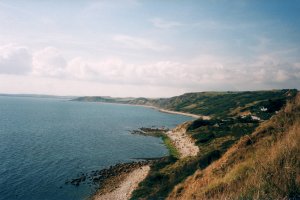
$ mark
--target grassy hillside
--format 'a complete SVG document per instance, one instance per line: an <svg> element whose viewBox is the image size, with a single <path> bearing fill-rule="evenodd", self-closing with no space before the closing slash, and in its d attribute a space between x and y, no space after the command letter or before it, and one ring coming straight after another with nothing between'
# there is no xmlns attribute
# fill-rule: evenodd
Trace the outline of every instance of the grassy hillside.
<svg viewBox="0 0 300 200"><path fill-rule="evenodd" d="M208 115L216 117L222 117L239 114L241 112L251 111L254 112L258 112L260 107L265 106L270 108L274 107L275 111L277 106L279 107L284 101L288 95L293 96L296 91L290 90L275 90L273 91L265 91L243 92L212 92L190 93L185 94L180 96L164 99L153 100L153 103L155 106L171 110L203 115Z"/></svg>
<svg viewBox="0 0 300 200"><path fill-rule="evenodd" d="M264 124L269 122L268 118L275 115L277 110L281 110L284 108L286 100L295 98L295 93L286 95L286 99L281 101L285 103L275 104L277 105L276 109L270 109L269 115L265 117L265 121L259 120L254 120L250 117L245 117L243 118L238 115L231 114L231 110L223 117L216 117L209 120L204 120L200 119L196 120L189 125L187 132L189 134L195 139L197 145L199 146L200 152L197 157L187 158L183 160L178 160L172 157L166 158L162 161L156 164L151 170L148 177L141 183L139 188L134 193L132 199L165 199L170 194L174 187L178 188L179 194L184 186L176 186L183 182L190 176L200 171L210 167L212 163L221 157L236 143L242 138L246 137L247 138L256 130L261 128ZM262 111L258 108L255 108L252 103L248 108L257 110L256 116ZM193 199L193 196L189 196L182 199ZM263 100L260 102L270 102L268 99L267 100ZM186 187L189 188L190 183L186 183ZM282 115L283 110L276 115ZM211 197L206 196L202 199L207 199ZM176 188L176 195L174 196L172 192L173 197L178 196ZM258 100L253 99L254 103ZM195 190L191 194L196 192Z"/></svg>
<svg viewBox="0 0 300 200"><path fill-rule="evenodd" d="M272 192L277 186L267 186L274 178L271 174L280 169L276 163L280 158L275 157L270 160L264 159L270 156L278 141L288 141L292 139L284 139L283 133L288 132L290 128L296 124L300 124L299 117L299 100L286 106L286 102L294 100L298 90L274 90L272 91L237 92L212 92L190 93L175 97L159 99L135 98L85 97L76 100L85 101L94 101L143 105L149 105L171 110L211 116L210 120L199 119L191 122L187 129L187 134L194 138L200 150L197 156L178 160L176 157L170 156L162 159L152 167L147 177L133 194L132 199L166 199L170 194L170 199L219 199L225 197L236 199L256 198L255 194L263 198L269 195L276 197L283 197ZM261 188L255 188L251 181L245 178L251 172L258 176L272 178L268 180L261 180L257 177ZM299 174L296 179L290 174L283 174L285 179L300 180ZM298 195L298 190L294 183L291 190ZM295 155L292 149L288 155L293 160ZM294 195L285 189L281 194ZM262 164L259 170L255 168L260 163ZM284 151L276 156L284 155ZM248 164L252 170L248 172ZM244 189L238 189L240 184ZM274 168L267 167L272 164ZM290 148L296 147L290 144ZM225 160L225 163L217 164ZM291 183L282 182L286 185ZM295 170L293 163L292 169ZM281 171L277 173L286 173ZM243 181L239 182L242 177Z"/></svg>
<svg viewBox="0 0 300 200"><path fill-rule="evenodd" d="M276 115L269 120L263 123L250 135L245 136L240 139L238 143L233 146L217 161L213 163L203 170L198 169L193 175L177 186L170 195L168 199L296 199L300 198L300 93L294 100L290 103Z"/></svg>
<svg viewBox="0 0 300 200"><path fill-rule="evenodd" d="M255 114L264 119L268 118L283 105L286 99L295 95L298 90L289 90L286 89L282 90L263 91L241 92L211 92L189 93L184 94L176 97L155 99L143 98L122 98L100 97L80 97L73 100L80 101L100 102L119 103L141 105L147 105L170 110L202 115L208 115L221 118L231 116L235 116L250 113ZM261 107L267 108L267 112L261 112Z"/></svg>

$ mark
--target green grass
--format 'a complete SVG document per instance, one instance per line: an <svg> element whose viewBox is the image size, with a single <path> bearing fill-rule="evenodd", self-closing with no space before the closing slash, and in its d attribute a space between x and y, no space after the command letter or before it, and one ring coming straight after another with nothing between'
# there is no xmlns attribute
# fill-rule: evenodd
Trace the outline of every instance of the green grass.
<svg viewBox="0 0 300 200"><path fill-rule="evenodd" d="M176 148L173 144L171 140L167 135L163 134L162 133L161 137L166 147L169 151L169 155L170 155L176 158L179 158L180 154Z"/></svg>
<svg viewBox="0 0 300 200"><path fill-rule="evenodd" d="M218 119L204 120L200 119L196 120L189 126L187 130L187 134L190 134L194 139L200 150L200 154L204 154L213 151L217 150L222 153L223 153L235 143L241 137L245 135L251 134L259 124L259 122L246 119L238 118L226 118L224 119Z"/></svg>

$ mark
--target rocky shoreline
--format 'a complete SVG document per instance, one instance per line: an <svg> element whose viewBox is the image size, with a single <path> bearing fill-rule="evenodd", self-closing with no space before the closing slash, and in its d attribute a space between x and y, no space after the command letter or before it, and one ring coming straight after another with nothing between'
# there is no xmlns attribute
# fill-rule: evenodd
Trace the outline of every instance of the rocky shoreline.
<svg viewBox="0 0 300 200"><path fill-rule="evenodd" d="M140 129L130 131L131 134L136 134L145 136L160 137L161 137L161 135L166 133L166 132L170 130L164 127L160 128L151 128L141 127L143 128L138 128Z"/></svg>
<svg viewBox="0 0 300 200"><path fill-rule="evenodd" d="M65 185L71 185L77 187L83 184L88 185L97 191L89 198L94 200L103 199L118 199L125 192L117 190L124 190L124 187L127 187L126 191L133 191L138 185L138 183L144 179L150 170L150 166L164 157L160 157L158 158L134 158L134 160L140 160L127 163L120 163L101 170L96 170L89 172L82 172L78 174L76 178L73 178L65 181ZM135 130L130 131L131 134L137 134L147 136L161 137L160 136L165 133L170 130L164 127L158 128L150 128L142 127L142 128ZM126 198L129 199L128 195ZM135 177L135 179L132 178Z"/></svg>
<svg viewBox="0 0 300 200"><path fill-rule="evenodd" d="M130 199L133 192L138 186L141 181L145 179L148 174L150 170L150 165L146 165L137 168L129 173L121 174L115 178L109 179L107 181L103 187L94 195L92 199L95 200L125 200Z"/></svg>
<svg viewBox="0 0 300 200"><path fill-rule="evenodd" d="M173 129L171 130L168 129L163 127L161 128L147 128L143 127L137 130L134 130L130 132L133 134L137 134L145 136L162 137L167 137L171 140L172 146L174 146L178 151L180 155L180 158L182 158L190 156L195 156L199 153L199 149L197 145L196 146L194 141L186 132L187 127L190 123L191 122L186 122L184 123L179 125Z"/></svg>
<svg viewBox="0 0 300 200"><path fill-rule="evenodd" d="M73 185L77 187L81 184L87 184L93 186L97 189L96 193L90 198L94 200L105 199L129 199L132 192L137 188L139 183L146 178L147 175L150 170L150 166L164 157L160 158L136 158L136 160L142 159L140 161L136 161L128 163L120 163L105 169L93 171L89 173L80 173L77 178L72 179L65 182L65 184L69 184ZM186 135L185 130L187 122L183 124L178 126L174 129L170 130L164 127L158 128L149 128L143 127L136 130L129 131L132 134L136 134L145 136L162 137L162 136L170 138L173 144L179 151L181 158L189 156L194 156L198 153L199 149L195 147L193 141Z"/></svg>
<svg viewBox="0 0 300 200"><path fill-rule="evenodd" d="M72 185L77 187L81 185L81 184L85 184L99 188L104 188L107 182L112 179L115 179L131 172L138 168L143 167L141 166L149 165L153 162L155 162L155 160L145 160L141 161L136 161L128 163L119 163L110 167L105 169L92 171L88 173L83 173L78 174L77 178L69 179L71 180L66 180L65 183L67 185Z"/></svg>

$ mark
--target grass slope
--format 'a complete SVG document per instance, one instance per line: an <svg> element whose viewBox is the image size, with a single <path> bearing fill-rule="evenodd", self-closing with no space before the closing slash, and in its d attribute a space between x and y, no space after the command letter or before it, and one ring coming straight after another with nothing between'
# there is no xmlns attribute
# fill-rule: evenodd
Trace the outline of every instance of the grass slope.
<svg viewBox="0 0 300 200"><path fill-rule="evenodd" d="M239 166L237 164L248 152L250 159L260 154L250 154L250 148L244 153L237 151L238 157L227 158L231 166L235 166L231 174L226 172L232 168L218 168L213 166L236 148L236 143L241 144L240 139L247 140L247 145L252 143L252 137L251 133L256 133L269 123L273 123L272 120L281 118L271 116L273 116L286 105L286 102L294 98L298 90L273 90L271 91L235 92L212 92L190 93L175 97L158 99L136 98L85 97L75 100L84 101L94 101L142 105L148 105L171 110L211 116L211 120L204 120L200 119L196 120L188 127L187 131L195 140L201 152L195 157L191 157L180 160L176 159L176 153L171 151L171 156L165 158L153 165L147 178L140 184L138 188L133 194L132 199L165 199L171 194L171 199L177 198L182 199L219 199L223 197L241 198L254 197L253 196L258 189L254 187L254 192L252 193L246 190L239 196L234 196L235 192L231 187L239 187L235 184L243 184L238 182L232 182L231 186L227 187L228 181L234 180L238 180L242 173L248 173L248 165L258 166L256 160L255 165L249 159ZM289 113L284 119L294 122L295 118L291 118L291 112L280 112L276 115L280 116ZM213 179L215 171L217 175L223 176L224 180L220 178ZM223 194L222 191L229 191L229 187L233 194ZM271 146L265 144L266 148L260 152L267 151ZM212 174L206 175L206 170L212 169ZM193 182L200 179L200 186ZM262 120L254 119L250 116L256 116ZM264 168L267 170L272 170L265 164ZM269 157L266 154L260 158ZM212 178L211 184L207 181ZM277 138L271 134L271 138ZM168 141L164 140L167 146ZM270 142L274 144L275 140ZM201 177L205 177L204 181ZM270 128L276 134L274 130Z"/></svg>
<svg viewBox="0 0 300 200"><path fill-rule="evenodd" d="M219 159L223 155L237 142L243 137L249 137L262 122L262 121L253 120L252 118L248 117L243 118L238 115L231 115L232 110L231 108L223 118L217 117L207 120L198 119L191 123L186 132L191 135L195 140L200 150L199 154L196 157L178 160L171 157L155 165L151 170L147 178L142 182L137 190L133 194L132 199L166 199L175 186L183 182L197 171L204 170L211 165L211 163ZM256 99L253 97L244 107L257 111L256 116L262 116L266 111L260 114L261 110L261 104L255 102L271 102L267 114L264 118L266 121L278 111L284 107L286 100L294 98L296 93L291 94L288 90L279 94L279 98L275 97L271 100L268 99L270 95L265 95L266 99L264 99L260 96ZM281 94L284 94L285 98L280 100L281 104L273 104L274 100L282 98ZM194 199L190 196L187 198L182 199Z"/></svg>
<svg viewBox="0 0 300 200"><path fill-rule="evenodd" d="M277 114L268 121L263 123L250 135L244 136L219 159L204 170L197 170L195 174L184 181L175 188L168 199L300 199L300 93L296 98Z"/></svg>

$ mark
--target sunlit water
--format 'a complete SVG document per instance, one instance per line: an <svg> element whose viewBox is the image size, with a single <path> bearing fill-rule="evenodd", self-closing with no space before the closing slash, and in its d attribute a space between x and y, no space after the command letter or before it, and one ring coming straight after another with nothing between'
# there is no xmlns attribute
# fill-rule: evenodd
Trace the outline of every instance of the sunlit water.
<svg viewBox="0 0 300 200"><path fill-rule="evenodd" d="M165 126L171 128L182 122L192 120L185 116L162 113L155 110L138 106L111 104L76 102L59 99L14 97L0 97L0 199L18 199L27 200L38 199L69 200L84 199L93 193L94 189L85 184L78 187L70 185L65 185L65 180L76 177L79 172L88 172L101 169L120 162L131 162L134 158L153 157L159 157L169 154L159 138L132 135L129 131L142 127L158 127Z"/></svg>

